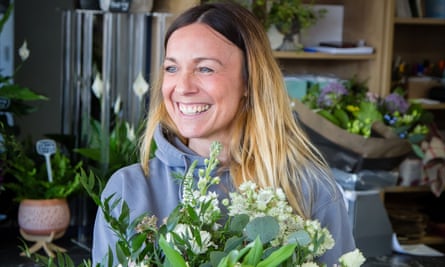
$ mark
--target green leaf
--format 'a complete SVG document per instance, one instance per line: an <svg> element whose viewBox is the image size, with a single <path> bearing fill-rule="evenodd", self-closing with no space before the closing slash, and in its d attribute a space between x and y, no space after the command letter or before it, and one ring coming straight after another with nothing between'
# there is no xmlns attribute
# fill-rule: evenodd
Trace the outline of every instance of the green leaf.
<svg viewBox="0 0 445 267"><path fill-rule="evenodd" d="M258 236L253 243L249 251L245 257L243 261L243 265L247 265L256 266L260 261L263 254L263 246Z"/></svg>
<svg viewBox="0 0 445 267"><path fill-rule="evenodd" d="M167 259L172 265L172 266L179 267L187 267L187 265L185 261L182 257L180 253L170 246L163 236L161 236L159 242L159 244L165 254L165 255Z"/></svg>
<svg viewBox="0 0 445 267"><path fill-rule="evenodd" d="M255 240L259 236L262 243L264 244L269 242L276 238L279 232L280 227L275 217L269 216L265 216L263 217L259 217L255 218L248 223L246 227L246 231L248 240Z"/></svg>
<svg viewBox="0 0 445 267"><path fill-rule="evenodd" d="M290 245L285 245L283 246L279 249L275 251L269 256L258 264L257 267L273 267L277 266L286 260L290 257L291 257L295 250L297 246L296 244L288 244Z"/></svg>
<svg viewBox="0 0 445 267"><path fill-rule="evenodd" d="M323 117L328 120L332 123L340 127L341 124L339 120L333 115L327 111L325 110L317 110L316 112Z"/></svg>
<svg viewBox="0 0 445 267"><path fill-rule="evenodd" d="M218 265L224 257L226 257L228 253L220 251L211 251L209 257L210 255L210 261L212 266L218 266Z"/></svg>
<svg viewBox="0 0 445 267"><path fill-rule="evenodd" d="M139 250L142 246L147 238L146 234L144 233L141 233L134 235L131 241L131 245L133 250Z"/></svg>
<svg viewBox="0 0 445 267"><path fill-rule="evenodd" d="M231 219L229 227L229 230L238 233L242 233L242 232L248 223L249 221L249 216L245 214L238 214L240 215L236 215Z"/></svg>
<svg viewBox="0 0 445 267"><path fill-rule="evenodd" d="M296 232L294 232L289 235L287 241L288 239L288 243L294 244L294 243L299 245L302 246L306 246L310 244L311 240L311 238L307 231L303 230L299 230Z"/></svg>
<svg viewBox="0 0 445 267"><path fill-rule="evenodd" d="M245 239L245 237L232 236L226 241L224 249L225 252L229 252L238 248L241 246Z"/></svg>
<svg viewBox="0 0 445 267"><path fill-rule="evenodd" d="M336 108L334 111L334 116L338 119L339 123L339 126L344 129L347 129L349 121L349 117L347 113L343 109L339 108Z"/></svg>

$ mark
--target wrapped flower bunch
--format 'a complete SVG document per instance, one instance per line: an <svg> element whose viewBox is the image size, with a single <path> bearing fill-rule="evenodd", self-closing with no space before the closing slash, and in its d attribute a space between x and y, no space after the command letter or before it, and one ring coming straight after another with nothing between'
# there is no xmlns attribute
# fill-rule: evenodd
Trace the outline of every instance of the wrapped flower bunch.
<svg viewBox="0 0 445 267"><path fill-rule="evenodd" d="M240 186L239 191L230 193L228 198L219 202L218 195L208 189L213 185L219 183L220 179L211 175L218 164L217 156L222 147L219 143L212 143L210 156L205 162L207 168L198 170L199 178L196 183L193 175L196 164L195 161L183 177L183 201L158 228L158 219L150 214L141 216L130 223L129 209L124 201L121 207L121 215L117 218L111 216L110 210L118 205L120 200L111 201L112 196L99 204L104 212L106 219L119 238L114 251L110 250L108 255L101 266L173 266L177 267L196 266L217 266L221 267L238 266L326 266L316 262L317 258L333 247L335 242L327 229L322 227L318 221L305 219L294 214L281 188L259 188L254 182L245 182ZM342 256L338 262L341 267L362 265L365 259L360 251L357 249ZM227 216L223 216L220 203L227 209Z"/></svg>
<svg viewBox="0 0 445 267"><path fill-rule="evenodd" d="M364 82L359 82L355 79L351 79L344 81L334 81L321 86L320 84L314 84L302 100L304 104L317 113L341 128L346 130L351 133L360 135L366 138L377 135L372 126L377 122L382 123L391 129L394 135L407 140L412 144L418 144L424 140L429 131L427 124L432 121L432 114L424 110L419 103L410 102L405 99L403 88L397 88L390 94L384 97L380 97L369 91Z"/></svg>

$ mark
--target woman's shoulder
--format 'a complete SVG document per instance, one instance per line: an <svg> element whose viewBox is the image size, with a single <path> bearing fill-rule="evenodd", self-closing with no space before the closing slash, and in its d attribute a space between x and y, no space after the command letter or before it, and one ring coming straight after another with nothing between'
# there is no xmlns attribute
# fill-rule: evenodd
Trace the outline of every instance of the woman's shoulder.
<svg viewBox="0 0 445 267"><path fill-rule="evenodd" d="M313 199L312 207L312 211L321 209L339 201L343 201L343 195L339 186L335 180L332 174L328 171L324 172L325 171L310 175L309 179L306 179L306 182L304 186L304 193L308 199Z"/></svg>
<svg viewBox="0 0 445 267"><path fill-rule="evenodd" d="M129 187L134 187L142 184L147 179L143 171L142 167L139 163L135 163L130 165L123 167L114 172L108 180L104 189L104 193L111 192L109 193L117 192L121 192L125 191Z"/></svg>

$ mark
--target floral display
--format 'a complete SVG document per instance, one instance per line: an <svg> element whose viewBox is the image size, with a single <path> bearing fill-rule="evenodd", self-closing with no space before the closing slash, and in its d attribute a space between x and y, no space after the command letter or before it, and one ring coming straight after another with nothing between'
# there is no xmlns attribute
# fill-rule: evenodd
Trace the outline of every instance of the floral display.
<svg viewBox="0 0 445 267"><path fill-rule="evenodd" d="M216 142L212 144L210 157L205 160L206 168L198 170L199 180L194 184L194 174L197 162L192 164L186 174L177 179L183 179L183 202L158 226L161 219L149 214L144 214L130 222L130 209L126 203L113 195L102 201L98 195L94 193L94 174L83 174L83 182L86 189L102 210L110 226L119 238L115 248L115 256L110 249L102 264L104 266L261 266L325 266L315 260L334 246L334 241L328 230L322 227L318 221L306 220L294 214L286 199L284 192L279 188L259 188L254 182L246 182L241 185L238 192L229 193L229 199L222 200L221 207L217 194L209 189L220 182L220 178L212 175L219 162L217 158L222 146ZM342 256L339 260L339 266L360 266L365 260L360 251L357 249ZM111 216L111 210L121 204L121 215L117 218ZM228 219L222 216L222 208L227 209ZM117 259L117 263L112 260Z"/></svg>
<svg viewBox="0 0 445 267"><path fill-rule="evenodd" d="M394 134L402 139L406 139L413 144L418 144L425 138L429 131L427 124L432 121L432 115L424 110L420 104L407 101L404 96L404 91L400 88L395 89L392 93L383 98L369 91L366 85L355 80L351 79L343 82L339 81L331 82L324 85L316 84L309 89L302 102L314 111L336 125L346 130L351 133L361 135L366 138L377 135L373 130L373 125L377 122L382 122L393 130Z"/></svg>

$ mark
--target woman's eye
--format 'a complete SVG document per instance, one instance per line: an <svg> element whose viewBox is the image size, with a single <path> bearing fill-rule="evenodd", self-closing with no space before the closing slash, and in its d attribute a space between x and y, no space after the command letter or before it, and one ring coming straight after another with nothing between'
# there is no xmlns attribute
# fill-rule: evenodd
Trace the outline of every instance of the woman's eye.
<svg viewBox="0 0 445 267"><path fill-rule="evenodd" d="M173 66L167 66L164 68L166 72L173 73L177 71L177 67Z"/></svg>
<svg viewBox="0 0 445 267"><path fill-rule="evenodd" d="M213 71L213 69L206 67L200 67L198 68L199 72L204 73L212 73Z"/></svg>

